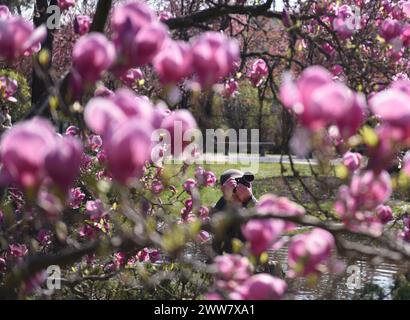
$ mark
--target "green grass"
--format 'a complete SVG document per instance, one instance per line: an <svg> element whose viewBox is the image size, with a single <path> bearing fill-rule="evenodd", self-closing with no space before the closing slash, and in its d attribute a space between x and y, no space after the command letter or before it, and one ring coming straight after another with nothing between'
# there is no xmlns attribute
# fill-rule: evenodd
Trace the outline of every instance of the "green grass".
<svg viewBox="0 0 410 320"><path fill-rule="evenodd" d="M280 163L260 163L252 168L245 168L239 164L221 164L216 163L201 165L204 169L214 172L218 179L225 170L232 169L238 169L244 171L251 171L255 176L255 180L253 184L253 190L256 197L258 198L264 194L269 193L274 193L280 195L289 195L287 188L283 181L281 174L282 169ZM221 196L220 185L218 184L212 188L202 188L200 193L201 197L201 201L203 205L212 205L216 203ZM294 168L298 172L301 177L308 178L312 178L312 171L310 165L300 164L295 164ZM180 165L166 165L165 169L168 175L171 176L175 175L181 167ZM184 174L178 175L183 179L193 178L196 165L191 165ZM289 178L293 176L290 164L283 164L284 176ZM299 184L292 180L296 192L301 192ZM318 170L317 166L312 166L315 171Z"/></svg>

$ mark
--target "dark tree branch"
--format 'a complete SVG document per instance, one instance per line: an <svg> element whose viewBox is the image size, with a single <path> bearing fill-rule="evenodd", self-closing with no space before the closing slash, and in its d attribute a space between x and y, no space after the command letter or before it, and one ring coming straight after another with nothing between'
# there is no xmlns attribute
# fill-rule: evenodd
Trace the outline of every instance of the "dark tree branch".
<svg viewBox="0 0 410 320"><path fill-rule="evenodd" d="M269 11L272 5L273 0L267 0L265 4L254 6L232 5L218 5L214 7L197 12L187 16L178 17L170 19L164 22L170 29L182 29L191 27L197 25L197 24L206 22L216 18L222 17L231 14L243 14L255 17L258 16L272 17L273 18L281 19L282 15L281 13Z"/></svg>

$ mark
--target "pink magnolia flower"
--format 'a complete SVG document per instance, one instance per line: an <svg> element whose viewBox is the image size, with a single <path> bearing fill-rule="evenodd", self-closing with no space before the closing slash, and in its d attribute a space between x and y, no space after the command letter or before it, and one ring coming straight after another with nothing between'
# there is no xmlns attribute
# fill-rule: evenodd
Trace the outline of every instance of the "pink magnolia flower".
<svg viewBox="0 0 410 320"><path fill-rule="evenodd" d="M69 206L73 209L78 209L85 198L85 194L82 192L80 187L76 187L78 188L71 188L69 194Z"/></svg>
<svg viewBox="0 0 410 320"><path fill-rule="evenodd" d="M0 210L0 225L3 223L4 219L4 214L2 210Z"/></svg>
<svg viewBox="0 0 410 320"><path fill-rule="evenodd" d="M362 160L362 155L359 153L348 152L344 154L343 159L343 163L349 170L349 171L353 172L360 168Z"/></svg>
<svg viewBox="0 0 410 320"><path fill-rule="evenodd" d="M74 182L78 174L83 150L80 141L72 137L65 137L56 140L55 146L47 155L45 159L45 167L48 175L57 186L63 191L68 190Z"/></svg>
<svg viewBox="0 0 410 320"><path fill-rule="evenodd" d="M290 268L292 269L291 274L294 276L307 276L318 272L318 267L329 259L332 250L335 246L335 242L333 237L329 232L315 227L311 232L298 235L293 238L289 246L288 255L288 263Z"/></svg>
<svg viewBox="0 0 410 320"><path fill-rule="evenodd" d="M77 127L72 125L70 126L66 129L65 135L68 136L74 136L72 137L79 135L80 131L81 130Z"/></svg>
<svg viewBox="0 0 410 320"><path fill-rule="evenodd" d="M113 128L126 121L127 118L123 111L111 100L105 98L97 97L92 99L91 99L85 107L84 118L87 125L94 133L104 136L109 134L113 129Z"/></svg>
<svg viewBox="0 0 410 320"><path fill-rule="evenodd" d="M400 37L400 38L402 42L405 47L409 47L410 45L410 24L405 24L402 29L402 31Z"/></svg>
<svg viewBox="0 0 410 320"><path fill-rule="evenodd" d="M24 121L15 125L3 135L0 145L0 155L4 170L8 173L13 182L25 188L34 187L38 187L44 179L46 173L45 166L45 160L49 151L56 143L55 133L54 129L48 121L40 118L33 118L32 120Z"/></svg>
<svg viewBox="0 0 410 320"><path fill-rule="evenodd" d="M355 175L352 179L350 186L351 194L358 199L360 204L365 208L370 210L374 208L378 205L387 201L392 193L392 189L391 182L389 174L385 170L378 175L371 171L367 171L362 175Z"/></svg>
<svg viewBox="0 0 410 320"><path fill-rule="evenodd" d="M130 69L124 74L120 77L120 79L123 83L129 87L132 87L135 83L135 82L144 78L143 72L138 68L133 68L131 69Z"/></svg>
<svg viewBox="0 0 410 320"><path fill-rule="evenodd" d="M100 149L96 155L96 157L98 161L101 165L106 165L107 157L106 152L102 149L101 151Z"/></svg>
<svg viewBox="0 0 410 320"><path fill-rule="evenodd" d="M355 174L352 179L350 186L340 186L338 193L337 200L334 205L335 210L347 225L364 224L372 224L378 231L380 226L375 225L376 221L372 221L372 216L365 211L372 211L379 205L385 202L389 198L392 191L391 186L390 178L387 172L384 171L379 174L376 174L370 170L361 175Z"/></svg>
<svg viewBox="0 0 410 320"><path fill-rule="evenodd" d="M152 181L151 186L151 190L154 194L158 194L164 190L164 186L162 182L159 180L156 179Z"/></svg>
<svg viewBox="0 0 410 320"><path fill-rule="evenodd" d="M376 207L376 214L377 216L383 224L385 224L392 220L393 220L393 215L392 210L390 206L382 205L378 205L380 206Z"/></svg>
<svg viewBox="0 0 410 320"><path fill-rule="evenodd" d="M3 58L7 60L11 60L20 58L25 55L29 54L40 49L40 45L46 37L47 31L45 26L42 26L34 30L33 24L26 21L23 18L11 16L12 17L0 19L0 58Z"/></svg>
<svg viewBox="0 0 410 320"><path fill-rule="evenodd" d="M393 88L385 90L373 96L369 102L372 112L379 116L384 123L393 128L397 128L402 132L403 136L402 138L408 138L410 135L410 130L407 125L407 124L410 119L410 106L408 103L409 95L406 91L406 87L403 82L393 84Z"/></svg>
<svg viewBox="0 0 410 320"><path fill-rule="evenodd" d="M139 1L129 1L114 8L111 23L114 33L114 42L116 47L117 53L120 58L119 64L115 67L116 71L122 74L129 69L141 65L140 57L143 53L137 54L136 50L138 50L137 45L138 44L137 37L143 30L141 29L150 28L153 23L158 23L155 13L150 8L147 4ZM159 40L155 45L152 41L156 39L153 32L149 35L154 37L155 38L148 39L147 38L149 32L145 32L144 40L140 37L139 41L145 40L151 40L151 48L158 48L161 44ZM152 57L144 57L148 59Z"/></svg>
<svg viewBox="0 0 410 320"><path fill-rule="evenodd" d="M129 1L124 4L120 5L113 10L111 21L112 27L119 37L120 36L127 33L127 32L135 34L143 27L155 22L156 18L155 14L148 5L143 2L139 1Z"/></svg>
<svg viewBox="0 0 410 320"><path fill-rule="evenodd" d="M198 183L193 179L187 179L183 184L183 189L189 194L191 194L194 188L195 189L197 187Z"/></svg>
<svg viewBox="0 0 410 320"><path fill-rule="evenodd" d="M113 178L119 182L127 185L131 179L141 177L143 173L143 169L145 162L149 160L151 155L151 136L152 128L150 124L144 123L136 119L131 119L131 120L117 128L112 134L108 136L105 142L105 150L107 157L107 162L109 170Z"/></svg>
<svg viewBox="0 0 410 320"><path fill-rule="evenodd" d="M341 5L336 11L336 17L333 21L333 27L334 29L338 34L341 39L346 39L350 37L354 32L356 28L355 26L359 22L355 20L356 18L353 11L351 7L347 5Z"/></svg>
<svg viewBox="0 0 410 320"><path fill-rule="evenodd" d="M27 255L28 254L28 250L26 245L24 244L10 244L9 247L9 251L8 253L14 258L21 258Z"/></svg>
<svg viewBox="0 0 410 320"><path fill-rule="evenodd" d="M136 258L137 256L138 261L143 262L148 262L154 263L160 259L160 255L159 251L154 249L145 248L143 249L137 253Z"/></svg>
<svg viewBox="0 0 410 320"><path fill-rule="evenodd" d="M74 20L74 32L82 36L89 32L91 24L91 18L87 15L76 15L75 19Z"/></svg>
<svg viewBox="0 0 410 320"><path fill-rule="evenodd" d="M362 95L354 93L342 83L333 82L331 73L321 67L314 66L306 69L297 81L293 82L288 74L285 77L280 90L280 98L283 104L297 115L302 124L311 130L316 131L321 129L330 125L336 125L342 137L347 138L354 134L364 120L364 111L366 107L365 100Z"/></svg>
<svg viewBox="0 0 410 320"><path fill-rule="evenodd" d="M58 0L58 6L63 10L67 10L72 7L74 7L76 3L75 4L75 0Z"/></svg>
<svg viewBox="0 0 410 320"><path fill-rule="evenodd" d="M210 171L205 171L204 174L204 186L207 187L213 187L216 183L217 179L214 173Z"/></svg>
<svg viewBox="0 0 410 320"><path fill-rule="evenodd" d="M401 34L402 28L400 22L394 19L387 19L381 24L380 35L388 42L400 36Z"/></svg>
<svg viewBox="0 0 410 320"><path fill-rule="evenodd" d="M189 45L181 41L168 40L164 46L155 58L153 62L154 68L160 79L163 84L175 84L184 78L190 76L192 73L192 57Z"/></svg>
<svg viewBox="0 0 410 320"><path fill-rule="evenodd" d="M226 255L217 256L214 260L214 266L217 271L217 277L223 280L228 281L242 282L249 278L252 274L253 270L252 266L247 258L236 254L224 254Z"/></svg>
<svg viewBox="0 0 410 320"><path fill-rule="evenodd" d="M138 96L131 90L127 88L122 88L117 90L112 98L112 100L125 115L129 119L132 117L134 117L141 121L151 124L153 119L153 114L154 110L152 105L149 100L142 96Z"/></svg>
<svg viewBox="0 0 410 320"><path fill-rule="evenodd" d="M228 98L231 97L233 97L239 94L239 87L238 82L234 79L233 78L224 83L224 88L223 95Z"/></svg>
<svg viewBox="0 0 410 320"><path fill-rule="evenodd" d="M36 238L42 246L43 246L47 245L51 243L52 234L51 231L45 229L41 229L38 233Z"/></svg>
<svg viewBox="0 0 410 320"><path fill-rule="evenodd" d="M151 62L155 56L159 53L162 48L168 37L168 31L164 24L158 23L153 23L142 28L137 34L133 40L130 47L132 62L132 66L142 66Z"/></svg>
<svg viewBox="0 0 410 320"><path fill-rule="evenodd" d="M195 119L189 111L183 109L173 112L164 118L161 124L161 128L165 129L170 135L171 141L171 151L173 155L180 155L185 148L191 142L187 141L184 141L184 135L188 132L192 130L197 128L197 124Z"/></svg>
<svg viewBox="0 0 410 320"><path fill-rule="evenodd" d="M273 246L275 242L279 239L286 226L285 222L283 220L275 219L262 219L258 220L254 219L247 222L242 228L242 233L244 237L250 244L250 249L253 255L259 255L265 251Z"/></svg>
<svg viewBox="0 0 410 320"><path fill-rule="evenodd" d="M116 252L114 256L114 263L117 267L118 268L124 266L125 266L126 262L127 262L126 255L124 252Z"/></svg>
<svg viewBox="0 0 410 320"><path fill-rule="evenodd" d="M205 87L209 86L217 82L222 78L228 76L233 71L235 64L239 59L239 48L238 44L235 40L229 39L223 34L215 32L206 32L200 36L194 41L192 46L193 64L194 70L201 85Z"/></svg>
<svg viewBox="0 0 410 320"><path fill-rule="evenodd" d="M251 82L254 87L258 87L261 83L264 77L268 76L269 71L268 67L266 63L263 59L258 59L253 62L249 75Z"/></svg>
<svg viewBox="0 0 410 320"><path fill-rule="evenodd" d="M305 214L305 209L301 206L291 201L285 197L279 197L271 194L267 194L262 196L259 201L256 207L258 214L272 214L282 216L300 216Z"/></svg>
<svg viewBox="0 0 410 320"><path fill-rule="evenodd" d="M108 70L115 60L116 56L115 49L112 43L103 35L99 33L91 33L81 37L76 43L73 49L73 53L72 57L73 61L74 74L80 78L80 83L83 84L88 82L92 83L100 79L101 75L104 71Z"/></svg>
<svg viewBox="0 0 410 320"><path fill-rule="evenodd" d="M286 282L281 279L277 278L265 273L263 273L254 275L245 281L238 289L239 296L234 294L233 297L235 299L237 298L245 300L278 300L282 298L287 288Z"/></svg>
<svg viewBox="0 0 410 320"><path fill-rule="evenodd" d="M0 94L3 96L4 100L12 102L17 102L17 99L13 96L16 92L18 88L18 82L14 79L4 76L0 76Z"/></svg>
<svg viewBox="0 0 410 320"><path fill-rule="evenodd" d="M198 212L199 216L202 221L206 221L210 219L209 216L209 208L207 207L201 206L198 210Z"/></svg>
<svg viewBox="0 0 410 320"><path fill-rule="evenodd" d="M90 135L88 138L88 144L91 150L96 151L98 151L101 147L103 143L102 138L98 135Z"/></svg>
<svg viewBox="0 0 410 320"><path fill-rule="evenodd" d="M108 213L107 212L104 207L104 205L100 199L95 199L97 200L91 200L86 202L85 208L87 213L90 217L91 220L94 221L98 222L102 219L106 217Z"/></svg>

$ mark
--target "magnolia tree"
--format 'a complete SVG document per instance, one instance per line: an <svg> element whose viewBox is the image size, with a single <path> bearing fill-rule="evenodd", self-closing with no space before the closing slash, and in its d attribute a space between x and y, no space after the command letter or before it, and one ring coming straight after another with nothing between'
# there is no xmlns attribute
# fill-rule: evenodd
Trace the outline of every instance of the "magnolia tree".
<svg viewBox="0 0 410 320"><path fill-rule="evenodd" d="M321 274L343 272L343 267L333 254L355 253L399 262L410 259L410 217L393 213L387 202L395 190L406 190L409 181L410 163L404 156L401 166L394 171L398 155L410 147L410 82L406 74L410 41L410 2L381 0L309 1L283 1L279 12L273 1L198 1L128 2L58 0L57 4L62 14L59 28L50 28L50 15L38 26L24 19L5 6L0 6L0 61L4 68L24 75L32 83L33 106L2 134L0 145L1 172L0 251L0 298L47 297L106 298L275 299L285 298L288 279L302 277L314 282ZM263 195L253 209L234 209L210 215L209 204L200 197L202 189L214 187L217 181L214 173L194 164L200 149L193 141L202 117L194 117L192 113L211 116L213 98L234 99L244 82L257 89L259 101L281 111L282 175L285 170L282 158L288 158L292 174L310 200L308 206L289 183L291 199L273 194ZM291 153L302 156L315 155L319 164L315 177L333 172L339 182L330 210L304 181L293 162ZM21 83L10 72L0 76L1 103L18 109ZM286 244L288 248L288 271L285 278L272 271L267 251L277 250ZM232 242L232 252L220 254L215 243ZM344 234L356 234L372 245L347 241ZM241 230L243 241L227 236L235 228ZM289 238L283 237L302 225L305 232ZM170 156L181 161L180 167L166 162ZM191 166L194 176L183 180ZM53 4L44 1L45 9Z"/></svg>

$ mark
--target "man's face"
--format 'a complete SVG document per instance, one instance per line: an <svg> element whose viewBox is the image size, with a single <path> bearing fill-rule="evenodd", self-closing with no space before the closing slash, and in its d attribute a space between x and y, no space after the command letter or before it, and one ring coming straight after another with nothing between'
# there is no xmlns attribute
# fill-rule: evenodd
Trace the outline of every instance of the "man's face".
<svg viewBox="0 0 410 320"><path fill-rule="evenodd" d="M234 197L236 197L239 202L244 203L249 200L252 196L252 184L248 187L240 183L238 183L236 187Z"/></svg>

